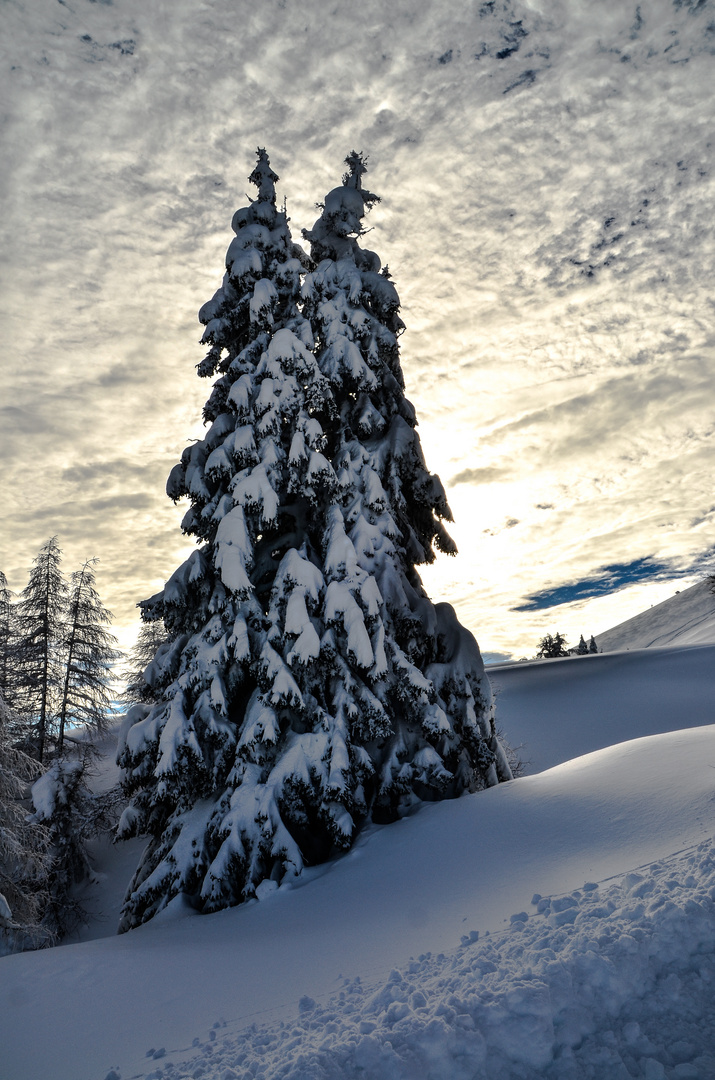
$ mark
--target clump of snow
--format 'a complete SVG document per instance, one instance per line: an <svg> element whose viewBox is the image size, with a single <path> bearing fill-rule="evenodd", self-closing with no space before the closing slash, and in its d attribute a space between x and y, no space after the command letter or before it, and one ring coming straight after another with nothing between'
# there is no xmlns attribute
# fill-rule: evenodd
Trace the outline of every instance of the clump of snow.
<svg viewBox="0 0 715 1080"><path fill-rule="evenodd" d="M46 822L52 819L56 812L58 804L64 804L67 798L66 787L73 787L84 768L81 761L55 761L52 765L33 785L31 791L36 820L40 822Z"/></svg>
<svg viewBox="0 0 715 1080"><path fill-rule="evenodd" d="M563 1080L641 1077L705 1080L715 1074L715 847L709 840L685 852L631 872L611 883L589 883L565 895L533 898L531 911L512 914L507 930L480 938L476 931L463 935L461 945L447 953L421 954L372 984L355 977L345 978L340 990L318 1001L304 994L291 1021L240 1030L210 1031L171 1072L172 1077L211 1080L250 1076L256 1080L327 1080L363 1076L375 1080ZM156 1080L167 1074L155 1070L131 1075Z"/></svg>

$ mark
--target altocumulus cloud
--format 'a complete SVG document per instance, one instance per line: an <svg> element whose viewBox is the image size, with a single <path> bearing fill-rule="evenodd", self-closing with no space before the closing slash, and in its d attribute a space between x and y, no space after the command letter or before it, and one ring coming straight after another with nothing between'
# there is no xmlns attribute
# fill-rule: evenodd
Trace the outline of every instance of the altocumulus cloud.
<svg viewBox="0 0 715 1080"><path fill-rule="evenodd" d="M370 154L371 188L383 197L369 242L389 264L404 303L403 363L430 467L451 481L460 558L440 561L424 575L431 592L454 601L491 652L528 651L544 625L541 611L510 612L518 599L601 577L601 568L649 560L677 572L692 567L711 543L715 312L710 299L714 155L710 128L714 3L653 0L647 5L514 0L377 3L323 5L316 0L207 0L205 4L20 0L4 11L3 219L0 223L3 270L2 453L5 506L0 562L16 589L50 526L64 545L69 565L92 553L101 557L100 584L128 636L136 603L172 572L185 546L163 482L187 440L198 435L207 386L194 377L201 356L195 312L219 284L232 211L243 202L256 145L268 146L297 235L315 219L314 203L339 180L344 154L354 146ZM589 602L598 632L668 585L658 575ZM581 594L562 610L583 621L587 614Z"/></svg>

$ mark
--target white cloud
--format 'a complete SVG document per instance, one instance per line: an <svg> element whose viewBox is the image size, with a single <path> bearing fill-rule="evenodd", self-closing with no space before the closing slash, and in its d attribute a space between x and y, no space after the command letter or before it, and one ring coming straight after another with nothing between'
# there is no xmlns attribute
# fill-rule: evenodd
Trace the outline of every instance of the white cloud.
<svg viewBox="0 0 715 1080"><path fill-rule="evenodd" d="M163 482L187 439L198 434L207 387L193 372L202 355L195 313L220 282L231 214L244 200L254 147L266 144L286 194L295 234L315 220L314 204L339 179L344 153L354 145L371 155L371 187L382 196L369 242L389 265L403 300L403 363L430 466L451 481L461 555L426 574L432 591L456 602L487 650L527 652L549 614L516 615L509 609L535 590L588 576L601 565L653 555L680 568L712 545L715 308L710 297L713 239L712 59L715 6L654 0L637 11L619 4L487 2L320 4L315 0L210 0L206 4L23 0L5 11L4 124L2 452L5 502L0 564L18 589L39 544L58 531L70 565L94 553L102 558L100 583L122 627L134 620L134 604L171 573L185 544ZM622 595L597 602L601 629L622 617Z"/></svg>

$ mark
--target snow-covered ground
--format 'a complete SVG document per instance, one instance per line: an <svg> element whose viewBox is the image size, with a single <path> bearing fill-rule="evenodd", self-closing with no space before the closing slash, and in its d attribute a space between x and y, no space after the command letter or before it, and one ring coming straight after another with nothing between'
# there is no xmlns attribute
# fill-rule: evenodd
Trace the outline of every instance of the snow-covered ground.
<svg viewBox="0 0 715 1080"><path fill-rule="evenodd" d="M644 649L563 659L494 665L489 668L490 678L497 697L498 724L530 773L540 771L587 753L635 738L664 733L682 727L695 727L715 723L715 702L714 698L715 644L697 647Z"/></svg>
<svg viewBox="0 0 715 1080"><path fill-rule="evenodd" d="M712 705L715 646L647 650L493 669L502 724L512 742L526 742L531 774L512 783L452 802L428 806L396 825L369 830L347 857L304 874L300 887L275 889L253 904L203 917L176 906L129 935L112 936L121 889L138 850L106 849L97 852L101 878L92 895L97 914L81 942L0 959L0 1076L5 1080L164 1080L244 1078L431 1080L534 1078L712 1078L715 1074L715 725Z"/></svg>

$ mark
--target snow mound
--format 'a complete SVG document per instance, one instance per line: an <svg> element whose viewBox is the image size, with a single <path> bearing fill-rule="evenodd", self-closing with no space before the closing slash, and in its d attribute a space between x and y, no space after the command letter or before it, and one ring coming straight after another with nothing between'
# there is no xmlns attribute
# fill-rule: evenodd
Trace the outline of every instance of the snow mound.
<svg viewBox="0 0 715 1080"><path fill-rule="evenodd" d="M715 643L715 598L710 581L704 580L626 621L596 636L598 647L603 652L674 645L695 645Z"/></svg>
<svg viewBox="0 0 715 1080"><path fill-rule="evenodd" d="M164 1080L165 1076L219 1080L248 1076L260 1080L335 1080L366 1075L372 1080L501 1080L569 1080L587 1076L596 1080L642 1076L652 1080L668 1077L697 1080L715 1075L715 1003L711 994L715 973L715 844L709 840L688 851L650 865L601 886L591 882L566 895L532 898L532 911L512 914L508 930L480 939L476 931L464 935L460 946L447 954L422 954L371 986L354 977L322 1003L303 996L293 1021L230 1032L217 1023L181 1064L162 1059L162 1067L135 1074L147 1080Z"/></svg>

